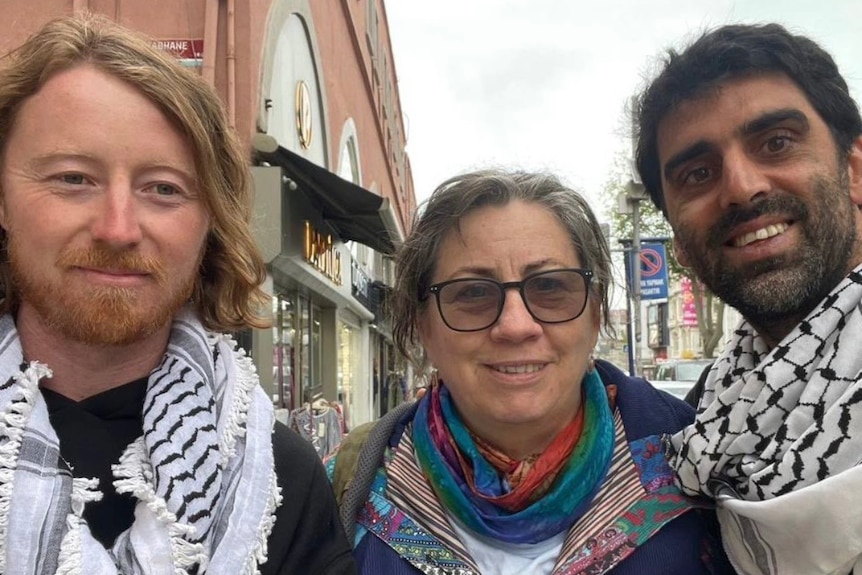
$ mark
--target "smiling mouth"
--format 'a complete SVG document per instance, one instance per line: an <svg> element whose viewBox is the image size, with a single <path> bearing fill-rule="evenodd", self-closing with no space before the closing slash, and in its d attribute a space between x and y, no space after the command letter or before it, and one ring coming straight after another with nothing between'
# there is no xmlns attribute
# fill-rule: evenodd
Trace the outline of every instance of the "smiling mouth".
<svg viewBox="0 0 862 575"><path fill-rule="evenodd" d="M791 226L787 223L783 223L772 224L765 227L736 237L732 239L731 243L733 247L740 248L747 246L757 241L765 240L779 235L785 232Z"/></svg>
<svg viewBox="0 0 862 575"><path fill-rule="evenodd" d="M148 272L136 269L112 269L85 267L80 267L79 269L85 272L104 276L117 277L141 277L150 275Z"/></svg>
<svg viewBox="0 0 862 575"><path fill-rule="evenodd" d="M547 364L525 364L523 365L495 366L490 366L496 371L507 374L521 374L538 372Z"/></svg>

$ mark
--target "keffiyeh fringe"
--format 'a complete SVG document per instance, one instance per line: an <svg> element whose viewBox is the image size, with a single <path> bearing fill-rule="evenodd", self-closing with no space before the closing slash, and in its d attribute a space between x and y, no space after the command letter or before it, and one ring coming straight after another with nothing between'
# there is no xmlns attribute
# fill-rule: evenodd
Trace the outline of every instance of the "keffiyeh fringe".
<svg viewBox="0 0 862 575"><path fill-rule="evenodd" d="M21 372L15 373L6 384L0 397L7 406L0 415L0 542L6 542L8 533L9 515L11 507L11 499L15 484L15 473L23 432L32 410L34 398L38 391L39 381L44 377L51 377L52 371L43 365L35 362ZM6 573L6 553L0 553L0 573ZM2 396L9 394L8 399Z"/></svg>
<svg viewBox="0 0 862 575"><path fill-rule="evenodd" d="M281 498L274 471L271 436L274 421L271 403L259 387L253 362L226 336L206 333L188 309L175 320L164 362L150 376L144 410L144 435L128 446L114 470L116 491L131 494L139 500L133 525L119 537L111 551L96 543L82 517L85 504L101 497L96 479L74 478L59 457L59 442L49 423L46 406L37 388L40 380L52 374L46 366L34 363L21 369L23 356L11 317L0 317L0 380L7 383L0 386L0 572L77 574L144 573L185 574L193 570L215 574L255 574L267 555L267 542ZM9 532L10 519L15 521L15 532ZM25 455L32 452L43 454L38 458ZM25 492L15 487L26 484Z"/></svg>

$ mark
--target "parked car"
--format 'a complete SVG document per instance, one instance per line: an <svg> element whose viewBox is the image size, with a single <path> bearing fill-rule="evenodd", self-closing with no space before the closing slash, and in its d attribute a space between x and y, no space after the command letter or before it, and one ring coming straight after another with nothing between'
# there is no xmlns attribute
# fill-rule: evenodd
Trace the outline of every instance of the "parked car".
<svg viewBox="0 0 862 575"><path fill-rule="evenodd" d="M714 360L710 359L695 359L693 360L669 360L658 365L655 376L652 382L655 387L666 391L682 399L694 385L702 373Z"/></svg>

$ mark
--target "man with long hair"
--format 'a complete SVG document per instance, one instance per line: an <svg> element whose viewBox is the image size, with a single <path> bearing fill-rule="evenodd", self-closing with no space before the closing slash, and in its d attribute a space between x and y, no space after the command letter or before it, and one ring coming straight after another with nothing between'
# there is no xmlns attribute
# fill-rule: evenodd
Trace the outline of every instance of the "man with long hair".
<svg viewBox="0 0 862 575"><path fill-rule="evenodd" d="M103 18L87 15L52 20L0 63L0 290L0 573L55 573L353 573L353 565L323 468L312 448L274 420L272 404L260 387L252 361L223 333L268 325L261 313L270 302L260 287L267 273L250 231L251 192L247 158L212 87L141 37Z"/></svg>

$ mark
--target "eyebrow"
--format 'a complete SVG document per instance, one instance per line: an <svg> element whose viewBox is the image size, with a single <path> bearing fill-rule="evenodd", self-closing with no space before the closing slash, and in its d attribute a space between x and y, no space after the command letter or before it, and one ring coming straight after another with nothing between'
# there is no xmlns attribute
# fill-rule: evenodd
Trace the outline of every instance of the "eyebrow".
<svg viewBox="0 0 862 575"><path fill-rule="evenodd" d="M54 162L70 161L81 162L90 166L101 166L103 162L98 158L87 154L59 151L44 154L28 159L26 164L30 169L43 170L49 168ZM199 188L199 181L195 172L189 172L168 158L164 159L157 158L155 161L147 163L140 167L140 171L153 170L165 170L174 174L182 180L185 186L191 190Z"/></svg>
<svg viewBox="0 0 862 575"><path fill-rule="evenodd" d="M43 169L56 162L61 161L72 161L85 162L90 164L97 163L92 156L71 152L51 152L45 154L29 158L26 161L28 166L37 169Z"/></svg>
<svg viewBox="0 0 862 575"><path fill-rule="evenodd" d="M450 279L455 276L468 275L473 275L483 277L490 279L495 279L496 270L490 267L470 266L456 269L446 278ZM524 277L537 272L550 265L561 268L580 267L565 265L561 262L552 258L546 258L539 261L527 264L521 268L521 273Z"/></svg>
<svg viewBox="0 0 862 575"><path fill-rule="evenodd" d="M797 109L793 108L787 108L766 113L750 121L745 123L740 131L744 135L752 135L764 131L784 122L792 121L797 123L802 131L808 132L810 128L809 120L804 113Z"/></svg>
<svg viewBox="0 0 862 575"><path fill-rule="evenodd" d="M665 179L671 179L671 174L681 165L695 158L705 154L715 149L715 146L705 140L700 140L682 150L670 158L666 163L663 171Z"/></svg>
<svg viewBox="0 0 862 575"><path fill-rule="evenodd" d="M749 136L762 132L782 123L790 121L798 123L801 132L809 132L810 124L805 114L796 108L786 108L765 113L749 121L745 122L738 131L740 135ZM699 140L671 157L666 163L663 171L665 179L670 179L671 175L676 168L692 159L715 150L715 145L705 140Z"/></svg>

